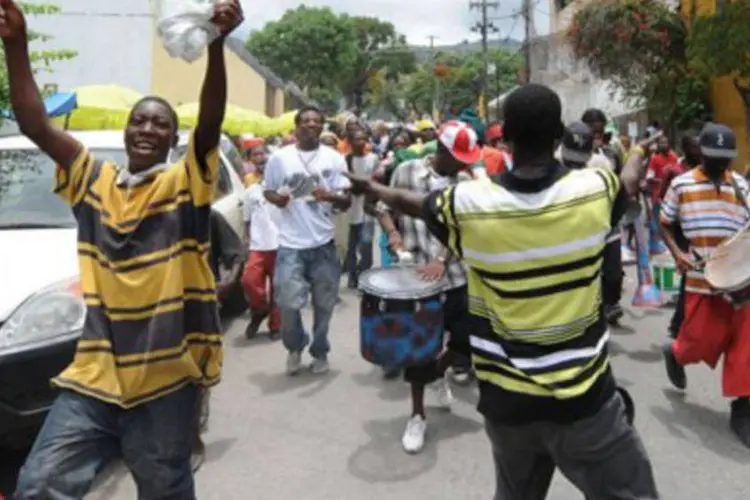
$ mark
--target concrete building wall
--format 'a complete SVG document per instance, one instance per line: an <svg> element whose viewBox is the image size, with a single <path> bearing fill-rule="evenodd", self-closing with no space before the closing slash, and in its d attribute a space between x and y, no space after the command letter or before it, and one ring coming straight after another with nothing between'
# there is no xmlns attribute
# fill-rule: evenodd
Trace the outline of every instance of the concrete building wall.
<svg viewBox="0 0 750 500"><path fill-rule="evenodd" d="M197 101L205 73L206 61L206 54L199 60L191 64L178 59L172 59L156 39L153 44L152 92L165 98L175 105L189 103ZM266 80L247 65L229 49L225 49L228 77L228 99L231 104L250 110L266 114Z"/></svg>
<svg viewBox="0 0 750 500"><path fill-rule="evenodd" d="M40 72L37 76L40 85L56 84L62 91L84 85L113 83L147 94L151 88L151 66L149 62L152 50L154 23L149 0L50 0L62 9L61 14L33 16L29 18L29 28L49 36L53 39L34 45L38 49L70 49L78 52L78 56L73 59L56 63L47 71Z"/></svg>
<svg viewBox="0 0 750 500"><path fill-rule="evenodd" d="M567 122L580 118L581 113L588 108L594 107L602 109L608 116L615 117L629 114L637 110L637 107L623 101L622 96L605 81L593 77L584 63L577 61L562 34L557 33L536 39L532 45L531 70L532 81L546 85L554 89L560 96L563 103L563 119Z"/></svg>

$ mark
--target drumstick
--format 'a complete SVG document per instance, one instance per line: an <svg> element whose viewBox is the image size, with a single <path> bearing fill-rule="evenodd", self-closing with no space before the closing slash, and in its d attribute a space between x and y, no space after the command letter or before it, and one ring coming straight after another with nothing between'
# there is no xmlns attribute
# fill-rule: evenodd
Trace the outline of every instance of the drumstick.
<svg viewBox="0 0 750 500"><path fill-rule="evenodd" d="M703 258L696 250L692 250L692 254L696 259L696 269L697 271L701 271L705 268L706 264L705 260Z"/></svg>

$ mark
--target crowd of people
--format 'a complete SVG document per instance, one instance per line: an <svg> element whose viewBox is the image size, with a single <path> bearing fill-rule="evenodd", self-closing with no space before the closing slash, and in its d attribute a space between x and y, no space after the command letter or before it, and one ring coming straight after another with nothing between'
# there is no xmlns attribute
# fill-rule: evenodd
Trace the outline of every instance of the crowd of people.
<svg viewBox="0 0 750 500"><path fill-rule="evenodd" d="M672 153L665 135L655 131L633 146L607 128L607 118L599 109L585 110L580 121L563 126L560 97L544 85L528 84L510 93L504 107L504 122L485 125L470 109L438 125L428 120L400 127L363 123L353 115L328 131L324 114L312 105L296 113L294 134L273 150L257 137L240 140L247 163L244 213L251 237L246 269L237 267L245 250L219 243L230 237L211 207L219 162L217 150L227 98L223 40L243 19L238 0L217 3L214 19L222 35L210 45L198 119L185 159L167 164L179 128L173 108L159 97L147 97L133 107L125 131L128 165L97 159L75 138L51 125L31 70L24 17L12 0L0 2L0 34L4 45L13 109L22 132L58 163L54 189L71 207L77 219L82 290L88 315L73 363L53 382L61 391L19 475L15 499L82 499L106 463L121 456L134 477L140 498L195 499L191 457L206 390L220 380L223 342L217 304L226 282L217 280L219 264L240 277L251 309L245 336L255 338L266 321L270 337L280 339L287 353L286 370L291 377L306 369L320 376L329 371L329 328L344 271L349 288L359 288L361 275L372 266L375 228L380 227L383 268L408 254L423 280L442 284L446 349L434 359L416 366L382 366L386 378L402 375L411 387L411 410L401 443L408 454L423 449L427 427L425 396L434 395L439 406L451 405L448 371L458 383L475 379L495 466L495 500L543 500L555 470L561 471L588 499L657 499L658 491L648 454L634 426L633 400L617 385L608 350L609 327L621 318L623 228L620 219L645 188L659 220L651 240L664 242L685 277L664 351L669 380L680 389L687 387L684 366L701 361L713 366L724 356L723 392L731 401L731 429L750 448L750 323L745 308L733 306L705 280L702 264L720 244L743 227L749 218L747 182L728 167L737 154L735 134L725 125L710 123L682 137L682 159ZM345 214L347 249L342 256L336 247L336 220ZM305 326L301 312L309 300L314 308L311 329Z"/></svg>

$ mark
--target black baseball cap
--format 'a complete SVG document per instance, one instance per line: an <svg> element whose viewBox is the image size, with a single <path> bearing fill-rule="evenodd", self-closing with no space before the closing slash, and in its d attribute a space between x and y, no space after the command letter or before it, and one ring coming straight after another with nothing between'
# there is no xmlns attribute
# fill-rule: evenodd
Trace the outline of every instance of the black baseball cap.
<svg viewBox="0 0 750 500"><path fill-rule="evenodd" d="M717 123L707 123L700 133L699 142L701 154L706 158L715 159L722 159L733 160L738 156L736 140L736 136L733 130L725 125Z"/></svg>
<svg viewBox="0 0 750 500"><path fill-rule="evenodd" d="M591 129L587 124L582 121L576 121L566 126L562 137L561 156L563 161L581 164L586 164L593 154L594 137Z"/></svg>

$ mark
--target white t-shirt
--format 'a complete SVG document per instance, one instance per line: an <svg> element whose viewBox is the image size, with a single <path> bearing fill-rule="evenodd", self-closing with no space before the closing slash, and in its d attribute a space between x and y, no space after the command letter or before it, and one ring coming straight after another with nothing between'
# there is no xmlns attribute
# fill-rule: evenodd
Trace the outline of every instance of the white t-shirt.
<svg viewBox="0 0 750 500"><path fill-rule="evenodd" d="M368 176L372 175L378 163L378 159L377 155L372 153L362 156L351 156L351 167L352 171L355 175ZM352 200L352 204L349 210L349 220L351 225L364 223L366 219L366 215L364 209L364 196L354 196Z"/></svg>
<svg viewBox="0 0 750 500"><path fill-rule="evenodd" d="M322 145L316 150L307 152L299 150L296 145L289 145L280 149L270 157L264 171L264 188L276 192L291 194L292 199L287 206L280 210L279 225L279 246L297 249L314 248L328 243L334 239L335 229L332 203L318 203L312 199L311 194L316 187L321 186L331 191L339 193L351 186L344 174L347 169L344 157L334 149Z"/></svg>
<svg viewBox="0 0 750 500"><path fill-rule="evenodd" d="M266 200L263 194L264 189L261 184L255 184L245 189L244 198L243 213L245 222L249 224L250 240L250 250L265 251L272 251L277 249L279 244L278 239L278 222L280 211L278 208Z"/></svg>

